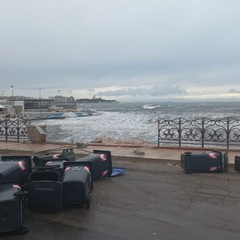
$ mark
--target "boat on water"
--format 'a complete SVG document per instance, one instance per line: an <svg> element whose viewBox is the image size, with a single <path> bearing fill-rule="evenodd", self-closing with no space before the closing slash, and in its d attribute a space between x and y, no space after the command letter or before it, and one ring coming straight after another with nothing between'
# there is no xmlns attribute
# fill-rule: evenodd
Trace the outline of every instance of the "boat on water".
<svg viewBox="0 0 240 240"><path fill-rule="evenodd" d="M63 113L55 113L53 114L49 114L51 115L47 116L47 119L64 119L65 117L64 118Z"/></svg>
<svg viewBox="0 0 240 240"><path fill-rule="evenodd" d="M162 105L152 104L146 104L142 106L144 107L142 108L147 109L151 109L160 108L161 106Z"/></svg>
<svg viewBox="0 0 240 240"><path fill-rule="evenodd" d="M91 116L93 115L92 112L88 111L83 111L79 112L71 112L57 113L53 113L46 117L48 118L45 119L63 119L67 118L82 117Z"/></svg>

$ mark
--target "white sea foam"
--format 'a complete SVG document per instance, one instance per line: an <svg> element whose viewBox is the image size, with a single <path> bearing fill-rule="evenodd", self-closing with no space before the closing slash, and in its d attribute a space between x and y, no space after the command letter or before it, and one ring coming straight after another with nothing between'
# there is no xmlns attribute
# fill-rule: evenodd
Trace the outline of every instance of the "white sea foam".
<svg viewBox="0 0 240 240"><path fill-rule="evenodd" d="M157 132L156 128L157 124L153 120L149 119L147 115L138 115L137 117L135 113L130 114L114 112L104 112L100 115L87 117L71 118L67 118L59 120L44 121L40 124L47 124L47 136L48 140L54 140L66 142L77 141L89 142L97 138L101 138L108 137L115 139L136 138L151 142L156 142Z"/></svg>
<svg viewBox="0 0 240 240"><path fill-rule="evenodd" d="M47 125L47 138L49 141L76 142L83 142L87 143L98 138L126 139L134 138L143 140L157 145L157 138L158 134L157 129L157 121L158 117L162 118L171 119L181 117L189 119L190 118L199 118L203 117L214 118L223 118L229 116L236 117L240 117L240 106L236 103L215 104L211 103L169 103L153 104L160 107L149 109L143 108L143 106L148 104L136 103L124 103L120 104L102 104L91 105L91 109L95 111L94 116L68 118L55 120L47 120L38 123Z"/></svg>
<svg viewBox="0 0 240 240"><path fill-rule="evenodd" d="M73 112L66 112L62 114L64 116L62 117L70 118L77 117L75 113Z"/></svg>
<svg viewBox="0 0 240 240"><path fill-rule="evenodd" d="M161 108L161 105L150 104L147 104L143 105L143 108L146 109L150 109Z"/></svg>

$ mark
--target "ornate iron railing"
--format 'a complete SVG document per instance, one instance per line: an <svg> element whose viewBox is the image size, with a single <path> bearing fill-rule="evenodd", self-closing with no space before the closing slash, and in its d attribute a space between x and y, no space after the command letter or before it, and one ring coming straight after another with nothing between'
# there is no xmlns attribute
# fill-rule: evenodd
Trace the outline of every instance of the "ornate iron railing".
<svg viewBox="0 0 240 240"><path fill-rule="evenodd" d="M30 120L18 119L2 119L4 120L0 120L0 139L7 141L11 140L12 141L20 141L20 139L26 139L27 137L27 127L31 122Z"/></svg>
<svg viewBox="0 0 240 240"><path fill-rule="evenodd" d="M213 146L218 145L225 146L228 150L232 146L240 146L240 119L233 118L227 117L229 118L217 119L202 118L196 119L186 119L182 118L170 119L158 119L158 146L166 144L170 144L177 145L180 147L183 145L200 145L203 149L207 145Z"/></svg>

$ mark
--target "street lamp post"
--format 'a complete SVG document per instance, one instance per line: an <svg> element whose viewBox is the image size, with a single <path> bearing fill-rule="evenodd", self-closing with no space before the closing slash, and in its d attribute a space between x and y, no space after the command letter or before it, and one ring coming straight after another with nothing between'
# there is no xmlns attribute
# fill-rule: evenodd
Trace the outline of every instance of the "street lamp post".
<svg viewBox="0 0 240 240"><path fill-rule="evenodd" d="M41 99L41 88L39 88L39 99Z"/></svg>
<svg viewBox="0 0 240 240"><path fill-rule="evenodd" d="M14 85L11 85L11 89L10 87L11 91L11 95L13 98L14 94Z"/></svg>

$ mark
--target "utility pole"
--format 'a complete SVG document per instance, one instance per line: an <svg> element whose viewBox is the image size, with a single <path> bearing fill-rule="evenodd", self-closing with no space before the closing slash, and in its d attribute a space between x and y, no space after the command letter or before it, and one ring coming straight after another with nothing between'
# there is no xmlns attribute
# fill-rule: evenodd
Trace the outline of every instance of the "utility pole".
<svg viewBox="0 0 240 240"><path fill-rule="evenodd" d="M41 88L39 88L39 99L41 99Z"/></svg>
<svg viewBox="0 0 240 240"><path fill-rule="evenodd" d="M13 98L14 94L14 87L16 86L12 85L11 86L10 90L11 88L11 95Z"/></svg>

